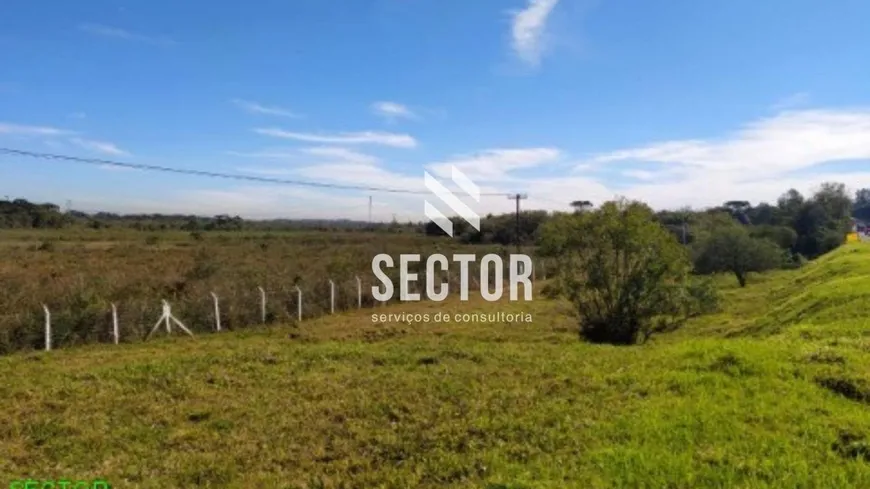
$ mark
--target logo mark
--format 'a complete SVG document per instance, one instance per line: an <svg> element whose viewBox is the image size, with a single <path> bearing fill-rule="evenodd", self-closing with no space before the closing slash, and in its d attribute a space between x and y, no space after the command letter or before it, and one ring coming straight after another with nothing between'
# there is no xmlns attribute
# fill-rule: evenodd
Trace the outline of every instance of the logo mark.
<svg viewBox="0 0 870 489"><path fill-rule="evenodd" d="M480 216L476 213L458 197L437 180L429 173L424 170L424 183L427 189L436 196L454 212L471 225L475 230L480 231ZM478 186L456 167L451 164L451 180L468 196L478 202L480 201L480 191ZM424 214L449 236L454 237L453 222L426 199L424 206Z"/></svg>

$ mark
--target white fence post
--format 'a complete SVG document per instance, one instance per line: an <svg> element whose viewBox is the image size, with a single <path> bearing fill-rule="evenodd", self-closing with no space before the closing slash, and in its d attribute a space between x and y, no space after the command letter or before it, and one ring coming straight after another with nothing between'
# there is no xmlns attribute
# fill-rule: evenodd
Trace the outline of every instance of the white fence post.
<svg viewBox="0 0 870 489"><path fill-rule="evenodd" d="M219 302L218 296L214 292L210 292L211 297L213 298L215 318L215 326L217 332L221 331L220 313Z"/></svg>
<svg viewBox="0 0 870 489"><path fill-rule="evenodd" d="M264 290L262 287L258 287L260 294L261 302L260 300L261 312L261 322L265 325L266 319L266 295Z"/></svg>
<svg viewBox="0 0 870 489"><path fill-rule="evenodd" d="M356 277L356 278L358 293L358 309L361 309L362 305L362 285L361 280L359 276Z"/></svg>
<svg viewBox="0 0 870 489"><path fill-rule="evenodd" d="M332 279L329 280L330 286L330 314L334 314L335 306L335 285Z"/></svg>
<svg viewBox="0 0 870 489"><path fill-rule="evenodd" d="M42 307L43 307L45 318L45 351L51 351L51 317L50 312L47 306L44 303Z"/></svg>
<svg viewBox="0 0 870 489"><path fill-rule="evenodd" d="M302 320L302 293L301 288L297 285L295 288L297 292L297 313L298 321L301 322Z"/></svg>
<svg viewBox="0 0 870 489"><path fill-rule="evenodd" d="M118 345L119 341L119 326L117 308L113 302L111 305L112 312L113 330L113 334L114 344Z"/></svg>

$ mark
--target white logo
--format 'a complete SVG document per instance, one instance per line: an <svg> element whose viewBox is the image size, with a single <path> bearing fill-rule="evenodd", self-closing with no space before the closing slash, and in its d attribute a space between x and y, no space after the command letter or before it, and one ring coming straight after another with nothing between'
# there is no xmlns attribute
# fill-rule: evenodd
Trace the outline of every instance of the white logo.
<svg viewBox="0 0 870 489"><path fill-rule="evenodd" d="M427 189L434 194L453 211L470 224L475 230L480 231L480 217L453 193L426 171L424 171L424 183ZM451 180L462 190L476 201L480 202L480 194L479 187L457 168L451 165ZM442 229L448 236L453 237L453 222L426 200L424 207L424 214Z"/></svg>
<svg viewBox="0 0 870 489"><path fill-rule="evenodd" d="M493 252L484 256L480 263L479 283L481 296L486 300L492 302L500 300L503 294L504 276L504 264L501 256ZM510 301L518 301L519 284L523 284L524 301L532 301L532 262L530 256L523 254L510 254L508 268ZM426 257L425 274L425 293L427 300L442 301L449 295L450 283L442 280L437 289L435 281L440 272L449 271L449 261L445 255L436 253ZM371 290L374 298L382 302L391 300L395 291L394 281L384 272L383 267L393 268L395 264L393 257L386 253L376 255L372 262L372 270L377 279L381 282L381 286L373 285ZM399 259L399 278L400 300L405 301L421 301L421 294L417 292L411 293L412 285L418 281L418 273L410 271L409 264L422 261L421 254L400 254ZM470 264L476 261L475 254L455 254L452 261L460 264L460 300L465 301L469 300Z"/></svg>

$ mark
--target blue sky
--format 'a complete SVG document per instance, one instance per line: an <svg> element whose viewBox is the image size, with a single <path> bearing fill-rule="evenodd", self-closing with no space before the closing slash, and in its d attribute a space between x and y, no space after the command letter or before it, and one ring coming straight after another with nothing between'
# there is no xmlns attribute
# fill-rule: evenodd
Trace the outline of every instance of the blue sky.
<svg viewBox="0 0 870 489"><path fill-rule="evenodd" d="M726 2L581 0L316 0L228 2L6 0L0 26L0 147L199 169L336 183L422 189L424 169L448 179L451 164L461 169L486 192L527 192L529 208L560 209L576 198L600 202L621 194L660 207L715 205L729 199L772 200L792 186L807 192L824 180L839 180L854 188L870 185L870 105L867 92L870 3L865 1L731 0ZM0 195L73 204L73 208L263 216L366 218L369 192L341 191L227 181L0 156ZM372 193L376 219L419 219L424 197ZM507 198L486 197L471 206L482 213L512 210Z"/></svg>

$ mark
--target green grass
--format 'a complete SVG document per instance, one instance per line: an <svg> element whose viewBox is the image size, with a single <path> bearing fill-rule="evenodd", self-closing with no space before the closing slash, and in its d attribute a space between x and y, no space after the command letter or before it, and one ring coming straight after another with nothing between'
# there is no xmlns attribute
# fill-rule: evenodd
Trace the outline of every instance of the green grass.
<svg viewBox="0 0 870 489"><path fill-rule="evenodd" d="M484 302L400 305L318 319L299 325L114 346L96 345L53 352L20 354L0 358L0 397L0 478L105 478L116 487L406 488L410 487L581 488L867 488L870 483L870 366L870 323L866 313L870 248L854 244L799 270L753 277L745 290L723 277L724 312L695 320L682 330L635 347L591 345L578 341L569 307L560 302L543 300L513 304ZM378 324L371 313L512 311L533 313L533 323L495 324Z"/></svg>

